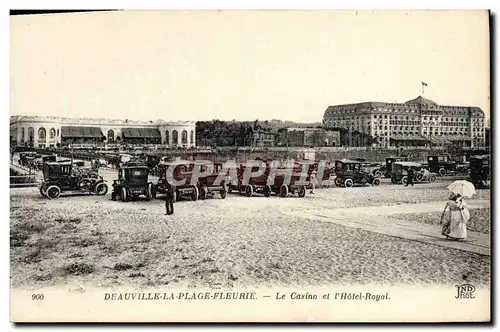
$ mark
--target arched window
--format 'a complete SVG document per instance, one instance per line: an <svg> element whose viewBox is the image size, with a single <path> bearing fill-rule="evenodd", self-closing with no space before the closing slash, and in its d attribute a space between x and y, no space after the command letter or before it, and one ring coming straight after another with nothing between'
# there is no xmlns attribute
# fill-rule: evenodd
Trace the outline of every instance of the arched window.
<svg viewBox="0 0 500 332"><path fill-rule="evenodd" d="M190 135L190 143L193 144L194 142L194 131L191 130Z"/></svg>
<svg viewBox="0 0 500 332"><path fill-rule="evenodd" d="M185 130L183 130L182 133L182 144L187 144L188 142L188 132Z"/></svg>
<svg viewBox="0 0 500 332"><path fill-rule="evenodd" d="M110 129L107 134L107 138L108 142L113 142L115 138L114 135L114 131Z"/></svg>
<svg viewBox="0 0 500 332"><path fill-rule="evenodd" d="M34 140L34 131L33 127L29 127L28 130L28 140L29 142L33 142Z"/></svg>
<svg viewBox="0 0 500 332"><path fill-rule="evenodd" d="M50 139L54 139L56 134L56 130L53 128L51 128L49 132L49 137Z"/></svg>
<svg viewBox="0 0 500 332"><path fill-rule="evenodd" d="M25 129L23 126L21 129L21 142L24 142L25 140Z"/></svg>
<svg viewBox="0 0 500 332"><path fill-rule="evenodd" d="M178 145L178 134L177 130L173 130L172 133L172 144L176 145L177 143Z"/></svg>
<svg viewBox="0 0 500 332"><path fill-rule="evenodd" d="M165 143L166 145L170 145L170 135L168 130L166 130L165 133Z"/></svg>
<svg viewBox="0 0 500 332"><path fill-rule="evenodd" d="M41 127L38 132L39 140L40 143L44 143L46 140L46 130L42 127Z"/></svg>

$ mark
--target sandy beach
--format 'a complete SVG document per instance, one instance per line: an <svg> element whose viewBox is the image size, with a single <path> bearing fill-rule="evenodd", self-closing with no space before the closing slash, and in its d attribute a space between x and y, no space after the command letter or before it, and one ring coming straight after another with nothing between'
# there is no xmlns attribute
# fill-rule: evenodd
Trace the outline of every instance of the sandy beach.
<svg viewBox="0 0 500 332"><path fill-rule="evenodd" d="M11 283L13 287L31 288L76 283L107 287L119 286L208 287L215 288L265 286L298 286L334 284L430 284L471 282L477 285L490 285L490 257L465 251L412 241L359 229L292 216L288 212L316 209L358 208L443 201L447 197L447 181L443 180L432 184L419 184L412 188L384 183L379 187L341 188L319 189L315 195L308 195L304 198L252 197L230 195L224 200L217 197L203 201L181 201L175 204L175 215L166 217L163 199L123 203L111 201L109 197L85 196L61 197L55 201L41 198L36 188L11 189ZM479 231L486 231L490 225L489 209L471 210L471 215L481 217L474 227ZM426 223L438 223L436 213L429 213L422 217L410 214L398 216ZM489 191L484 190L469 201L489 199Z"/></svg>

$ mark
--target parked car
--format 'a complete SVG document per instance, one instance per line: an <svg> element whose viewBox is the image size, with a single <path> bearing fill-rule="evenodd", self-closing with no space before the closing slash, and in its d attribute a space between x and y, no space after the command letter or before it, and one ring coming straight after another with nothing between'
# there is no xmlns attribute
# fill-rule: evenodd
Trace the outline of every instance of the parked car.
<svg viewBox="0 0 500 332"><path fill-rule="evenodd" d="M153 198L159 193L162 194L166 194L167 190L167 185L171 185L175 188L174 195L174 202L182 198L187 198L196 201L199 197L199 183L192 184L191 181L194 165L194 163L188 164L179 164L174 161L170 162L166 162L159 163L158 168L159 178L153 190ZM183 185L179 185L173 181L181 181L185 180Z"/></svg>
<svg viewBox="0 0 500 332"><path fill-rule="evenodd" d="M73 165L69 162L48 162L43 164L43 175L44 179L39 189L42 196L52 199L58 198L63 191L77 191L89 193L94 193L97 195L107 195L108 187L102 177L94 178L90 178L77 172L74 172Z"/></svg>
<svg viewBox="0 0 500 332"><path fill-rule="evenodd" d="M344 159L342 160L335 160L335 171L336 175L335 184L338 186L342 186L347 188L355 185L356 184L360 184L364 185L368 183L374 186L380 185L380 179L376 177L368 171L363 167L364 164L365 163L353 160Z"/></svg>
<svg viewBox="0 0 500 332"><path fill-rule="evenodd" d="M425 169L421 163L411 162L393 162L392 167L391 182L394 184L401 184L406 185L408 181L408 170L412 168L414 172L413 179L414 183L427 181L430 182L435 182L436 178L436 174L432 173Z"/></svg>
<svg viewBox="0 0 500 332"><path fill-rule="evenodd" d="M456 173L457 167L456 161L452 159L449 155L436 155L432 156L427 156L427 163L431 172L439 174L441 176L443 176Z"/></svg>
<svg viewBox="0 0 500 332"><path fill-rule="evenodd" d="M220 198L225 199L227 195L228 189L228 174L226 174L225 178L218 183L215 183L219 176L223 168L223 163L214 163L212 168L208 168L213 165L208 166L202 165L201 172L206 173L210 172L210 175L205 176L198 179L199 185L199 199L205 199L208 197L214 197L217 192Z"/></svg>
<svg viewBox="0 0 500 332"><path fill-rule="evenodd" d="M390 157L386 158L385 162L385 166L383 169L384 177L387 178L391 178L392 176L392 163L395 162L405 162L410 161L409 157L403 156L399 157Z"/></svg>
<svg viewBox="0 0 500 332"><path fill-rule="evenodd" d="M237 181L231 183L229 188L230 192L234 191L238 191L240 194L244 194L248 197L252 197L256 193L260 193L267 197L269 197L273 191L270 184L268 182L268 177L272 168L268 165L265 170L263 174L245 179L245 172L248 166L244 165L240 165L237 170ZM252 172L255 172L260 168L257 166L252 166Z"/></svg>
<svg viewBox="0 0 500 332"><path fill-rule="evenodd" d="M491 179L490 168L490 154L484 155L477 155L471 156L469 160L470 164L470 172L469 176L467 180L473 184L478 189L484 189L489 188Z"/></svg>
<svg viewBox="0 0 500 332"><path fill-rule="evenodd" d="M113 181L111 197L112 200L117 200L118 197L124 202L137 199L141 195L145 196L146 200L150 200L154 196L153 192L153 184L148 181L149 171L148 167L143 165L124 165L118 169L118 179Z"/></svg>

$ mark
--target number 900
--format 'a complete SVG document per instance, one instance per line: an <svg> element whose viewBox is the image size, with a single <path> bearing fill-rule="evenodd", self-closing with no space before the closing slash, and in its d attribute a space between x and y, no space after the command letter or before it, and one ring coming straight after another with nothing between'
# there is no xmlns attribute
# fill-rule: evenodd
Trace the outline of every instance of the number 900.
<svg viewBox="0 0 500 332"><path fill-rule="evenodd" d="M32 294L32 300L43 300L44 296L44 294Z"/></svg>

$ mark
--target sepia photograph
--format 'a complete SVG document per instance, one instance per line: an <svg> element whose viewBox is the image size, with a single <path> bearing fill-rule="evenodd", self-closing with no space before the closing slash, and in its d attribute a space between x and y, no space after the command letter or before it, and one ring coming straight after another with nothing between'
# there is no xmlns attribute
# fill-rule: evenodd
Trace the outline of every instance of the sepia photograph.
<svg viewBox="0 0 500 332"><path fill-rule="evenodd" d="M9 16L10 180L10 321L15 322L491 322L491 251L490 12L486 10L373 11L359 10L111 10L34 13L18 11Z"/></svg>

